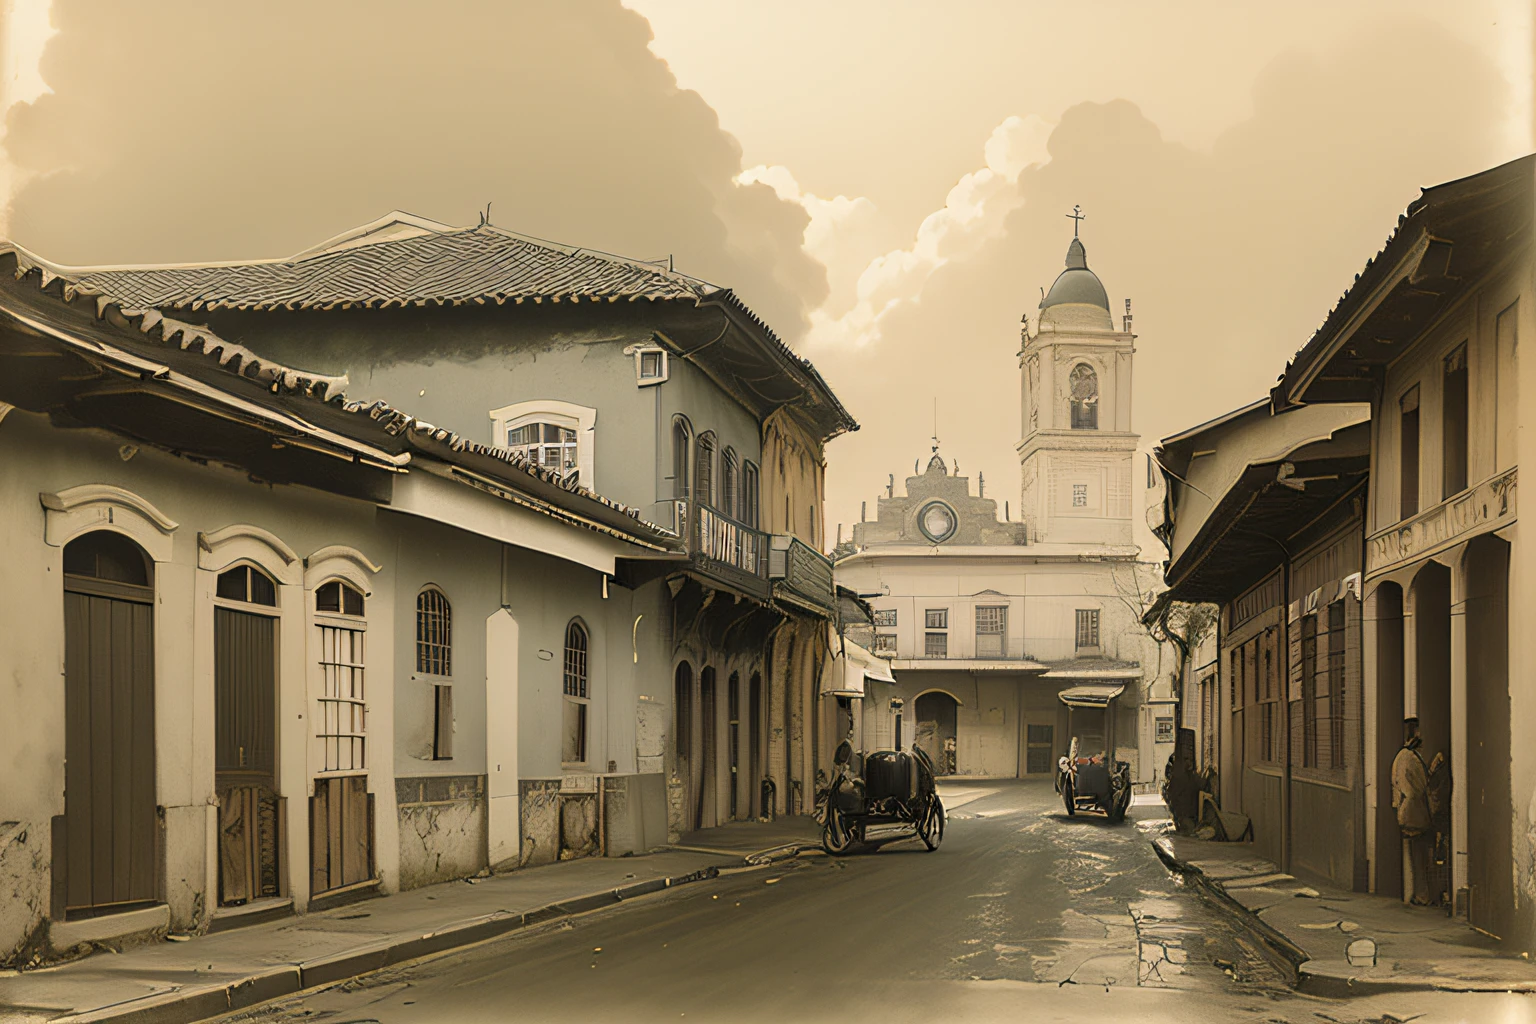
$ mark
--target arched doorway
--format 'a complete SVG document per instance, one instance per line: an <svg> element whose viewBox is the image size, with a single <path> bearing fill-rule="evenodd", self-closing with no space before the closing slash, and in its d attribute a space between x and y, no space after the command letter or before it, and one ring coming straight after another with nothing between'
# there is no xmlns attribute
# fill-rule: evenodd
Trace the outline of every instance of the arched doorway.
<svg viewBox="0 0 1536 1024"><path fill-rule="evenodd" d="M66 545L63 554L64 579L66 736L65 751L65 850L55 850L55 870L64 869L66 915L80 916L126 909L156 901L158 894L154 672L153 565L146 553L126 536L102 530L84 535Z"/></svg>
<svg viewBox="0 0 1536 1024"><path fill-rule="evenodd" d="M741 683L739 674L733 671L728 678L728 692L727 696L728 710L728 746L729 768L729 820L738 820L740 807L741 773L741 710L740 691Z"/></svg>
<svg viewBox="0 0 1536 1024"><path fill-rule="evenodd" d="M930 756L939 775L951 775L957 771L957 753L956 732L958 700L949 694L941 691L933 691L920 695L915 702L915 716L916 722L913 739L914 746L920 747Z"/></svg>
<svg viewBox="0 0 1536 1024"><path fill-rule="evenodd" d="M698 762L693 749L693 705L694 676L691 665L685 661L677 665L674 676L673 710L674 714L673 734L674 738L675 774L681 781L683 789L682 805L685 809L685 819L680 823L682 831L692 831L698 827L697 804L693 796L697 791L694 769Z"/></svg>
<svg viewBox="0 0 1536 1024"><path fill-rule="evenodd" d="M716 674L713 667L705 667L700 674L700 723L701 729L699 753L701 771L696 818L698 828L714 827L718 822L717 791L718 759L716 685Z"/></svg>
<svg viewBox="0 0 1536 1024"><path fill-rule="evenodd" d="M762 681L760 673L754 672L749 681L748 720L747 734L749 746L748 771L750 815L754 817L766 816L769 809L763 806L762 794L763 760L765 751L766 739Z"/></svg>
<svg viewBox="0 0 1536 1024"><path fill-rule="evenodd" d="M1415 710L1422 742L1418 752L1426 764L1431 764L1437 755L1442 755L1446 766L1439 776L1442 796L1449 796L1451 789L1444 783L1448 778L1452 786L1463 784L1463 780L1450 778L1449 766L1453 764L1451 720L1451 576L1449 568L1431 561L1416 574L1410 590L1412 630L1415 660L1414 684ZM1435 848L1430 867L1429 891L1432 904L1443 905L1450 887L1449 868L1452 858L1449 854L1450 829L1448 801L1441 800L1432 831L1435 836Z"/></svg>
<svg viewBox="0 0 1536 1024"><path fill-rule="evenodd" d="M1466 788L1466 815L1476 825L1467 829L1468 920L1473 926L1501 937L1509 937L1514 929L1515 896L1509 867L1513 855L1511 780L1510 776L1511 734L1509 684L1508 589L1510 544L1496 536L1484 535L1467 544L1466 561L1466 779L1452 781Z"/></svg>
<svg viewBox="0 0 1536 1024"><path fill-rule="evenodd" d="M1392 764L1403 741L1404 699L1404 596L1401 585L1384 581L1370 597L1366 621L1375 623L1376 679L1376 790L1375 893L1400 897L1403 891L1402 841L1391 797Z"/></svg>

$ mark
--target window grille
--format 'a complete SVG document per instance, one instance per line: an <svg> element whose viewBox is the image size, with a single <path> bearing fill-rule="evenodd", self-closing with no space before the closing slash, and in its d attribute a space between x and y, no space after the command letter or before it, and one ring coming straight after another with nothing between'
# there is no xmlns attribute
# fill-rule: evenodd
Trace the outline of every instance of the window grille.
<svg viewBox="0 0 1536 1024"><path fill-rule="evenodd" d="M1330 724L1330 761L1332 769L1341 770L1345 768L1345 741L1346 693L1345 660L1346 632L1345 602L1341 600L1330 604L1328 610L1328 655L1329 699L1328 716Z"/></svg>
<svg viewBox="0 0 1536 1024"><path fill-rule="evenodd" d="M893 634L876 634L874 638L874 643L873 652L881 654L895 654L897 650L897 637Z"/></svg>
<svg viewBox="0 0 1536 1024"><path fill-rule="evenodd" d="M874 625L878 627L897 627L897 609L876 609L874 612Z"/></svg>
<svg viewBox="0 0 1536 1024"><path fill-rule="evenodd" d="M442 592L431 587L419 592L416 604L416 624L417 672L440 676L452 675L451 654L451 606Z"/></svg>
<svg viewBox="0 0 1536 1024"><path fill-rule="evenodd" d="M1096 648L1100 645L1099 626L1099 609L1078 609L1076 613L1076 645L1077 649Z"/></svg>
<svg viewBox="0 0 1536 1024"><path fill-rule="evenodd" d="M937 632L927 632L925 636L925 656L929 658L947 658L947 633Z"/></svg>
<svg viewBox="0 0 1536 1024"><path fill-rule="evenodd" d="M588 633L578 621L572 621L567 628L564 653L564 693L568 696L583 698L588 698Z"/></svg>
<svg viewBox="0 0 1536 1024"><path fill-rule="evenodd" d="M366 767L365 744L366 720L364 664L365 636L364 631L332 626L321 626L321 667L323 680L318 738L321 742L323 771L363 771Z"/></svg>
<svg viewBox="0 0 1536 1024"><path fill-rule="evenodd" d="M925 626L929 629L947 629L948 609L927 609L925 613Z"/></svg>

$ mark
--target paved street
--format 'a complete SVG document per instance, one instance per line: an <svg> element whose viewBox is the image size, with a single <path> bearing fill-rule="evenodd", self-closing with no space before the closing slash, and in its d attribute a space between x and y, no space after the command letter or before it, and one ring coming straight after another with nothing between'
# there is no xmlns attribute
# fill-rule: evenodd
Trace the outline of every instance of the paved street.
<svg viewBox="0 0 1536 1024"><path fill-rule="evenodd" d="M600 913L373 975L321 993L285 1000L235 1018L267 1024L301 1020L404 1022L429 1021L784 1021L846 1019L866 1014L886 1020L1049 1020L1174 1020L1377 1021L1427 1014L1419 1019L1526 1019L1533 1003L1520 997L1411 995L1336 1003L1290 995L1274 968L1223 917L1171 878L1149 848L1160 807L1135 807L1127 823L1114 827L1095 815L1066 819L1048 783L963 783L944 788L952 819L944 844L932 855L910 841L844 859L809 857L767 869L746 871Z"/></svg>

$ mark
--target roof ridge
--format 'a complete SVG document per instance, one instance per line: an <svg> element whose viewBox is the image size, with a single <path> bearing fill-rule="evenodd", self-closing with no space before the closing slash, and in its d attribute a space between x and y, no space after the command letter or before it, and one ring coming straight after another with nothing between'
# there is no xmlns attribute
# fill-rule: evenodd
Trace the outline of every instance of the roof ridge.
<svg viewBox="0 0 1536 1024"><path fill-rule="evenodd" d="M343 389L351 382L346 375L334 376L305 371L269 360L243 345L227 341L208 327L199 327L165 315L156 309L136 307L62 273L54 266L11 241L0 236L0 256L11 255L17 259L16 280L23 280L35 270L39 276L38 290L45 293L52 284L61 283L58 296L67 305L81 298L94 298L95 316L122 329L133 329L151 341L213 359L221 370L254 383L265 384L272 393L294 394L350 414L365 414L389 434L421 433L459 452L464 451L495 459L571 494L596 502L658 533L671 532L640 517L639 510L608 498L576 482L575 477L554 472L528 459L523 453L472 441L453 431L432 425L382 400L349 399Z"/></svg>

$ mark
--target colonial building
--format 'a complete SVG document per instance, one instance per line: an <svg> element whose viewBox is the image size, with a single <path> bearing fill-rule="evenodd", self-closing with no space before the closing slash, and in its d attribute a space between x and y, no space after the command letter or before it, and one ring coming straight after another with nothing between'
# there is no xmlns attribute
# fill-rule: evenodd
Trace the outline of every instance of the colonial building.
<svg viewBox="0 0 1536 1024"><path fill-rule="evenodd" d="M617 760L626 797L639 789L631 718L638 671L628 665L632 603L617 581L628 559L685 559L676 536L559 474L421 422L385 403L347 401L345 377L300 372L208 330L114 299L9 246L0 260L0 513L8 585L0 594L7 624L0 662L13 712L0 727L0 769L13 783L0 792L0 861L11 897L0 903L0 959L16 962L144 932L217 928L481 870L598 850L597 800L572 800L573 823L522 788L563 720L562 691L580 690L589 709L592 751ZM639 798L610 803L606 852L643 851L665 840L659 792L648 821ZM609 637L623 638L620 657L607 656Z"/></svg>
<svg viewBox="0 0 1536 1024"><path fill-rule="evenodd" d="M1473 926L1526 950L1536 936L1536 752L1520 739L1536 712L1536 633L1516 625L1530 619L1536 548L1522 542L1518 527L1517 472L1530 447L1536 361L1519 356L1518 340L1536 332L1532 246L1535 158L1527 157L1473 176L1428 189L1408 207L1391 236L1287 368L1271 395L1275 410L1343 403L1370 403L1370 491L1364 512L1363 576L1365 701L1362 743L1365 771L1364 828L1369 884L1377 893L1402 893L1401 845L1391 800L1390 764L1401 743L1405 716L1419 719L1425 762L1442 753L1450 769L1446 821L1439 825L1431 895Z"/></svg>
<svg viewBox="0 0 1536 1024"><path fill-rule="evenodd" d="M809 807L821 673L835 612L830 561L820 554L823 444L854 424L819 376L728 291L654 265L539 242L486 226L457 230L398 213L285 260L211 266L64 269L7 246L1 296L0 519L12 586L1 597L12 625L0 662L24 709L0 743L6 778L38 780L0 794L0 873L23 880L0 912L0 954L7 960L135 931L222 927L339 898L585 855L644 852L693 827Z"/></svg>
<svg viewBox="0 0 1536 1024"><path fill-rule="evenodd" d="M1183 724L1196 739L1197 768L1216 771L1221 809L1248 817L1257 851L1291 873L1315 876L1345 888L1366 888L1365 779L1362 745L1361 562L1369 446L1368 406L1303 406L1276 415L1266 399L1166 439L1155 452L1167 483L1155 530L1168 546L1167 591L1160 599L1220 605L1216 666L1196 655L1182 684Z"/></svg>
<svg viewBox="0 0 1536 1024"><path fill-rule="evenodd" d="M836 566L839 583L868 596L874 611L873 651L891 659L897 697L911 741L927 748L943 772L982 776L1048 776L1070 742L1057 692L1069 686L1101 681L1125 686L1118 735L1130 739L1120 752L1138 781L1152 781L1172 747L1171 717L1161 747L1147 698L1158 675L1158 650L1139 622L1152 580L1132 536L1132 469L1137 439L1130 426L1133 340L1127 320L1116 330L1105 288L1087 265L1083 243L1073 238L1064 270L1042 302L1036 329L1026 327L1020 359L1024 435L1016 447L1023 468L1022 521L999 519L997 501L971 491L970 480L952 473L935 448L925 470L908 478L901 496L893 484L878 502L876 519L859 523ZM865 745L895 743L895 718L890 701L868 701Z"/></svg>

